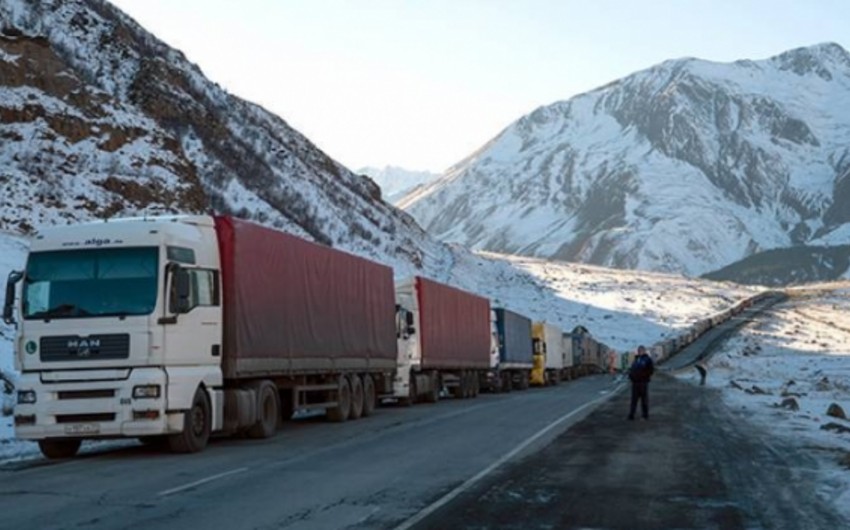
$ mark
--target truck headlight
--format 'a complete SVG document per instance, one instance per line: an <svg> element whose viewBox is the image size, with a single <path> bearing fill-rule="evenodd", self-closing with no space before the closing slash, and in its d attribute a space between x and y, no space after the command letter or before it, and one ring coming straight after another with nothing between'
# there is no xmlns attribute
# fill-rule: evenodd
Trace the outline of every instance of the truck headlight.
<svg viewBox="0 0 850 530"><path fill-rule="evenodd" d="M134 399L144 399L148 398L153 399L159 398L161 395L161 387L157 383L152 385L140 385L134 386L132 395Z"/></svg>
<svg viewBox="0 0 850 530"><path fill-rule="evenodd" d="M17 394L17 404L35 404L37 400L36 396L36 392L33 390L19 390Z"/></svg>

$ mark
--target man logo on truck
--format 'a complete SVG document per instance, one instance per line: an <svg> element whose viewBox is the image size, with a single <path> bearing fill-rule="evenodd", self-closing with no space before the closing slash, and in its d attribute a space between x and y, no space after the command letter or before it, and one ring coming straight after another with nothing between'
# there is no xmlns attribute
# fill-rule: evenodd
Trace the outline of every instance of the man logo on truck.
<svg viewBox="0 0 850 530"><path fill-rule="evenodd" d="M100 340L96 339L70 339L67 344L69 354L75 354L80 357L88 357L93 354L96 354L100 347Z"/></svg>

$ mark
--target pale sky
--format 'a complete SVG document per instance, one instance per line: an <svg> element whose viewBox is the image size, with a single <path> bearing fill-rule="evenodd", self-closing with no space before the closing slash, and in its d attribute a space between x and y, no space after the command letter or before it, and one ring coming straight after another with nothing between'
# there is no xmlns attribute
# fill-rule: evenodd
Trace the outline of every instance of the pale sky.
<svg viewBox="0 0 850 530"><path fill-rule="evenodd" d="M575 95L671 58L694 57L716 61L766 58L793 48L831 41L850 49L850 1L844 0L408 0L114 0L115 4L169 45L180 50L210 78L231 93L261 105L280 116L334 158L354 170L366 165L397 165L408 169L440 172L475 151L513 121L537 108Z"/></svg>

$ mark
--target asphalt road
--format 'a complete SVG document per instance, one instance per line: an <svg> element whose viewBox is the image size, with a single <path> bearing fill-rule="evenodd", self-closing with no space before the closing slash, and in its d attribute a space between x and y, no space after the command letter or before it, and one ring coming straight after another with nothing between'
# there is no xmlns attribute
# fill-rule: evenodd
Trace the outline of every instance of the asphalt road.
<svg viewBox="0 0 850 530"><path fill-rule="evenodd" d="M846 522L817 496L819 482L816 463L793 448L783 447L722 405L717 390L679 381L663 373L650 384L651 420L627 421L628 393L623 391L542 450L499 470L439 510L412 527L416 529L590 529L764 529L813 530L846 528Z"/></svg>
<svg viewBox="0 0 850 530"><path fill-rule="evenodd" d="M686 369L692 369L695 363L707 358L727 339L732 336L742 327L758 318L760 314L775 305L788 300L788 296L782 293L778 293L766 298L743 311L739 314L732 317L726 322L709 330L693 343L658 367L662 371L673 372Z"/></svg>
<svg viewBox="0 0 850 530"><path fill-rule="evenodd" d="M487 478L502 463L537 451L610 397L613 386L609 377L593 376L558 386L500 395L482 395L473 400L446 400L434 405L380 408L374 417L340 424L328 423L319 418L289 422L272 440L218 439L202 454L170 455L139 446L54 463L38 460L0 467L0 528L80 528L93 529L132 528L279 529L394 528L448 496Z"/></svg>
<svg viewBox="0 0 850 530"><path fill-rule="evenodd" d="M652 421L625 421L628 395L607 376L593 376L554 387L411 407L382 408L371 418L340 424L326 423L320 418L290 422L270 440L220 439L199 455L172 455L141 447L113 450L60 462L39 459L0 467L0 528L226 528L230 529L431 528L839 528L844 522L816 498L815 472L805 474L806 458L774 443L723 407L715 390L683 383L660 373L651 384ZM668 369L679 369L708 354L737 328L758 316L755 309L714 331L666 364ZM796 462L796 472L784 464L791 459Z"/></svg>
<svg viewBox="0 0 850 530"><path fill-rule="evenodd" d="M650 421L628 421L629 392L621 391L543 449L502 467L426 517L418 518L411 527L415 529L699 529L765 529L812 530L846 528L848 523L818 496L819 485L818 464L796 448L784 446L724 405L719 390L678 380L668 375L712 354L721 343L757 316L760 311L786 299L781 297L746 312L714 330L675 357L650 382Z"/></svg>

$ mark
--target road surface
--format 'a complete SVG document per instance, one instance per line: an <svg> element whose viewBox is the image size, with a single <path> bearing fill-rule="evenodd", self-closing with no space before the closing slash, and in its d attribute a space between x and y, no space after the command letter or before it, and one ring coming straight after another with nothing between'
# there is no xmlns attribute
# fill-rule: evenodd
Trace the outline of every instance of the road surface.
<svg viewBox="0 0 850 530"><path fill-rule="evenodd" d="M371 418L339 424L326 423L320 418L290 422L270 440L220 439L199 455L173 455L135 446L53 463L40 459L0 466L0 528L144 528L266 529L549 528L838 528L846 524L816 497L816 465L751 427L722 405L716 390L684 383L660 372L651 385L652 421L627 421L627 387L608 376L592 376L555 387L414 406L382 408ZM726 337L756 315L747 312L680 354L666 366L676 370L709 353Z"/></svg>
<svg viewBox="0 0 850 530"><path fill-rule="evenodd" d="M381 408L370 418L338 424L316 419L289 422L275 437L267 440L225 439L213 442L203 454L172 455L137 446L53 463L39 460L0 467L0 528L80 528L93 529L132 528L277 529L394 528L438 498L507 455L518 456L538 449L591 411L594 404L603 401L613 388L609 377L595 376L554 387L497 395L483 395L471 400L446 400L433 405Z"/></svg>
<svg viewBox="0 0 850 530"><path fill-rule="evenodd" d="M680 381L670 375L709 355L742 326L756 318L759 311L785 299L781 297L738 316L708 334L668 362L650 383L650 421L628 421L629 393L623 390L542 450L503 467L441 507L404 525L417 530L450 528L455 529L766 529L811 530L847 528L849 523L818 496L820 477L817 463L797 449L783 445L723 404L719 390Z"/></svg>

